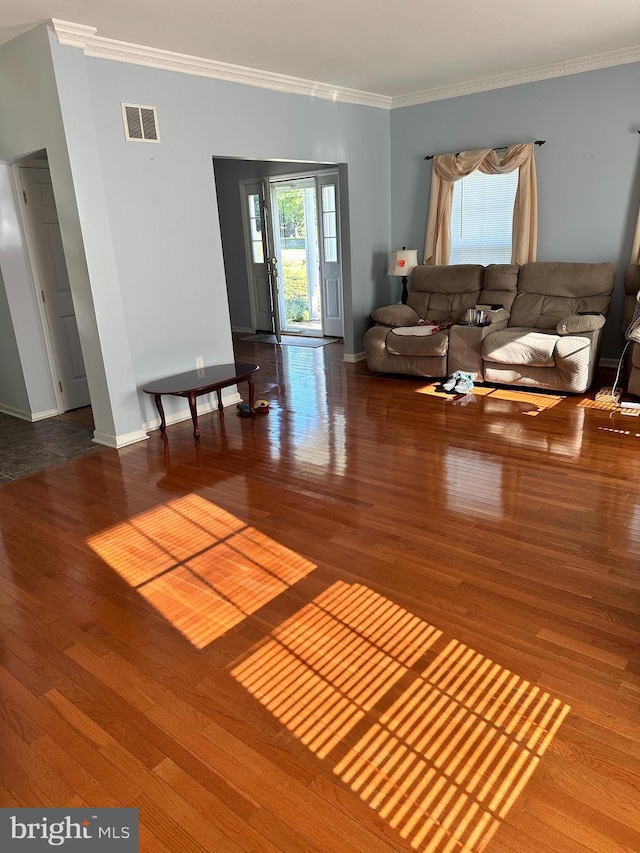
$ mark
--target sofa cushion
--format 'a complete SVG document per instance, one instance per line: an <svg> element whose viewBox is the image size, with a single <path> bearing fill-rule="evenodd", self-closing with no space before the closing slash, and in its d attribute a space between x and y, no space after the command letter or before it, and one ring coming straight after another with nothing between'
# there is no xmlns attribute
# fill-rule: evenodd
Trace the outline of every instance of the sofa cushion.
<svg viewBox="0 0 640 853"><path fill-rule="evenodd" d="M413 327L415 334L406 334L406 330L392 330L386 335L385 343L387 351L393 355L442 357L448 352L449 336L448 330L432 334L430 327Z"/></svg>
<svg viewBox="0 0 640 853"><path fill-rule="evenodd" d="M407 304L414 309L421 319L437 322L449 319L460 320L467 308L473 308L478 301L481 292L484 276L484 267L480 265L464 265L442 266L419 265L411 272L411 287Z"/></svg>
<svg viewBox="0 0 640 853"><path fill-rule="evenodd" d="M509 312L517 293L518 277L520 267L516 264L490 264L485 269L483 288L481 295L478 301L483 304L500 304Z"/></svg>
<svg viewBox="0 0 640 853"><path fill-rule="evenodd" d="M552 332L542 331L534 331L524 328L509 328L491 333L484 339L482 347L482 357L484 361L501 364L534 367L555 367L561 359L565 359L590 346L591 342L589 338L576 336L562 337Z"/></svg>
<svg viewBox="0 0 640 853"><path fill-rule="evenodd" d="M482 346L482 356L484 360L503 364L522 365L541 367L555 366L554 353L558 336L554 334L535 331L525 328L508 328L491 333L485 337Z"/></svg>
<svg viewBox="0 0 640 853"><path fill-rule="evenodd" d="M415 266L411 274L411 292L425 292L458 293L482 290L484 276L484 266L472 264L448 265L423 265Z"/></svg>
<svg viewBox="0 0 640 853"><path fill-rule="evenodd" d="M510 326L540 329L556 329L559 322L569 315L582 311L597 311L607 315L615 277L615 268L613 264L600 264L557 262L537 262L523 265L520 269L518 284L518 293L512 306Z"/></svg>
<svg viewBox="0 0 640 853"><path fill-rule="evenodd" d="M605 323L605 317L599 313L594 315L570 315L562 320L558 325L556 330L559 335L576 334L597 330L603 327Z"/></svg>

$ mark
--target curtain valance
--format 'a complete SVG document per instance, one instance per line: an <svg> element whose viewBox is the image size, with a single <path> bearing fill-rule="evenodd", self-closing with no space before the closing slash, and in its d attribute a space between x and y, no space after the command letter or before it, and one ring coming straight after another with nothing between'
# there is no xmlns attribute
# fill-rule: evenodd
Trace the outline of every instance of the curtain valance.
<svg viewBox="0 0 640 853"><path fill-rule="evenodd" d="M533 143L523 143L510 146L502 153L492 149L484 149L439 155L433 158L431 187L424 257L424 263L434 265L448 264L451 250L451 213L454 183L477 169L486 174L504 174L519 168L518 184L514 206L512 241L512 262L522 264L536 260L537 238L537 187Z"/></svg>

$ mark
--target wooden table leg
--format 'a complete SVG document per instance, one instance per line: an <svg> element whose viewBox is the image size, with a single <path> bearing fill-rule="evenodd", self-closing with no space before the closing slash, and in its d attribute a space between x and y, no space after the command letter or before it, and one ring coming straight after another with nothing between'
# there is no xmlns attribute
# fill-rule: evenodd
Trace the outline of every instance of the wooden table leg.
<svg viewBox="0 0 640 853"><path fill-rule="evenodd" d="M216 390L218 402L218 406L219 412L224 413L224 407L223 407L221 390L220 388L216 389Z"/></svg>
<svg viewBox="0 0 640 853"><path fill-rule="evenodd" d="M195 392L189 392L188 398L191 415L193 423L193 434L195 438L200 438L200 433L198 425L197 409L196 402L197 398Z"/></svg>
<svg viewBox="0 0 640 853"><path fill-rule="evenodd" d="M161 419L160 427L160 431L164 433L166 430L166 424L165 415L161 400L161 395L157 394L158 395L154 395L155 402Z"/></svg>
<svg viewBox="0 0 640 853"><path fill-rule="evenodd" d="M249 405L252 418L255 417L254 402L255 388L255 384L251 373L248 378L249 390Z"/></svg>

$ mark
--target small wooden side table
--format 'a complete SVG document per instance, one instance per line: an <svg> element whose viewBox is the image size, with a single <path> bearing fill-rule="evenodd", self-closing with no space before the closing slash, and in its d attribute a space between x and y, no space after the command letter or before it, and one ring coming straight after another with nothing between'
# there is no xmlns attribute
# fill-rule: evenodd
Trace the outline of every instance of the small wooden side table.
<svg viewBox="0 0 640 853"><path fill-rule="evenodd" d="M219 412L223 413L221 389L247 380L249 387L249 405L253 416L255 387L253 375L260 367L255 364L238 362L221 364L197 369L149 383L142 389L144 393L153 395L161 419L160 430L166 432L166 421L161 399L163 394L188 398L193 425L193 434L196 439L200 437L196 403L197 397L215 390L217 394Z"/></svg>

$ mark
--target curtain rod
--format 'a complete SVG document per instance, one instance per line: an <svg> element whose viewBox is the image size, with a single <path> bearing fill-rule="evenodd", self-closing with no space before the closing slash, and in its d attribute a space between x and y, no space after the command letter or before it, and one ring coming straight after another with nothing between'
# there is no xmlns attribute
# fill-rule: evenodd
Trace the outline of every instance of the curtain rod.
<svg viewBox="0 0 640 853"><path fill-rule="evenodd" d="M536 140L533 144L537 146L541 146L545 144L546 140ZM506 145L502 146L495 147L491 150L503 150L510 147ZM423 159L427 160L431 160L437 156L443 156L441 155L428 155ZM456 157L457 155L461 152L456 152Z"/></svg>

